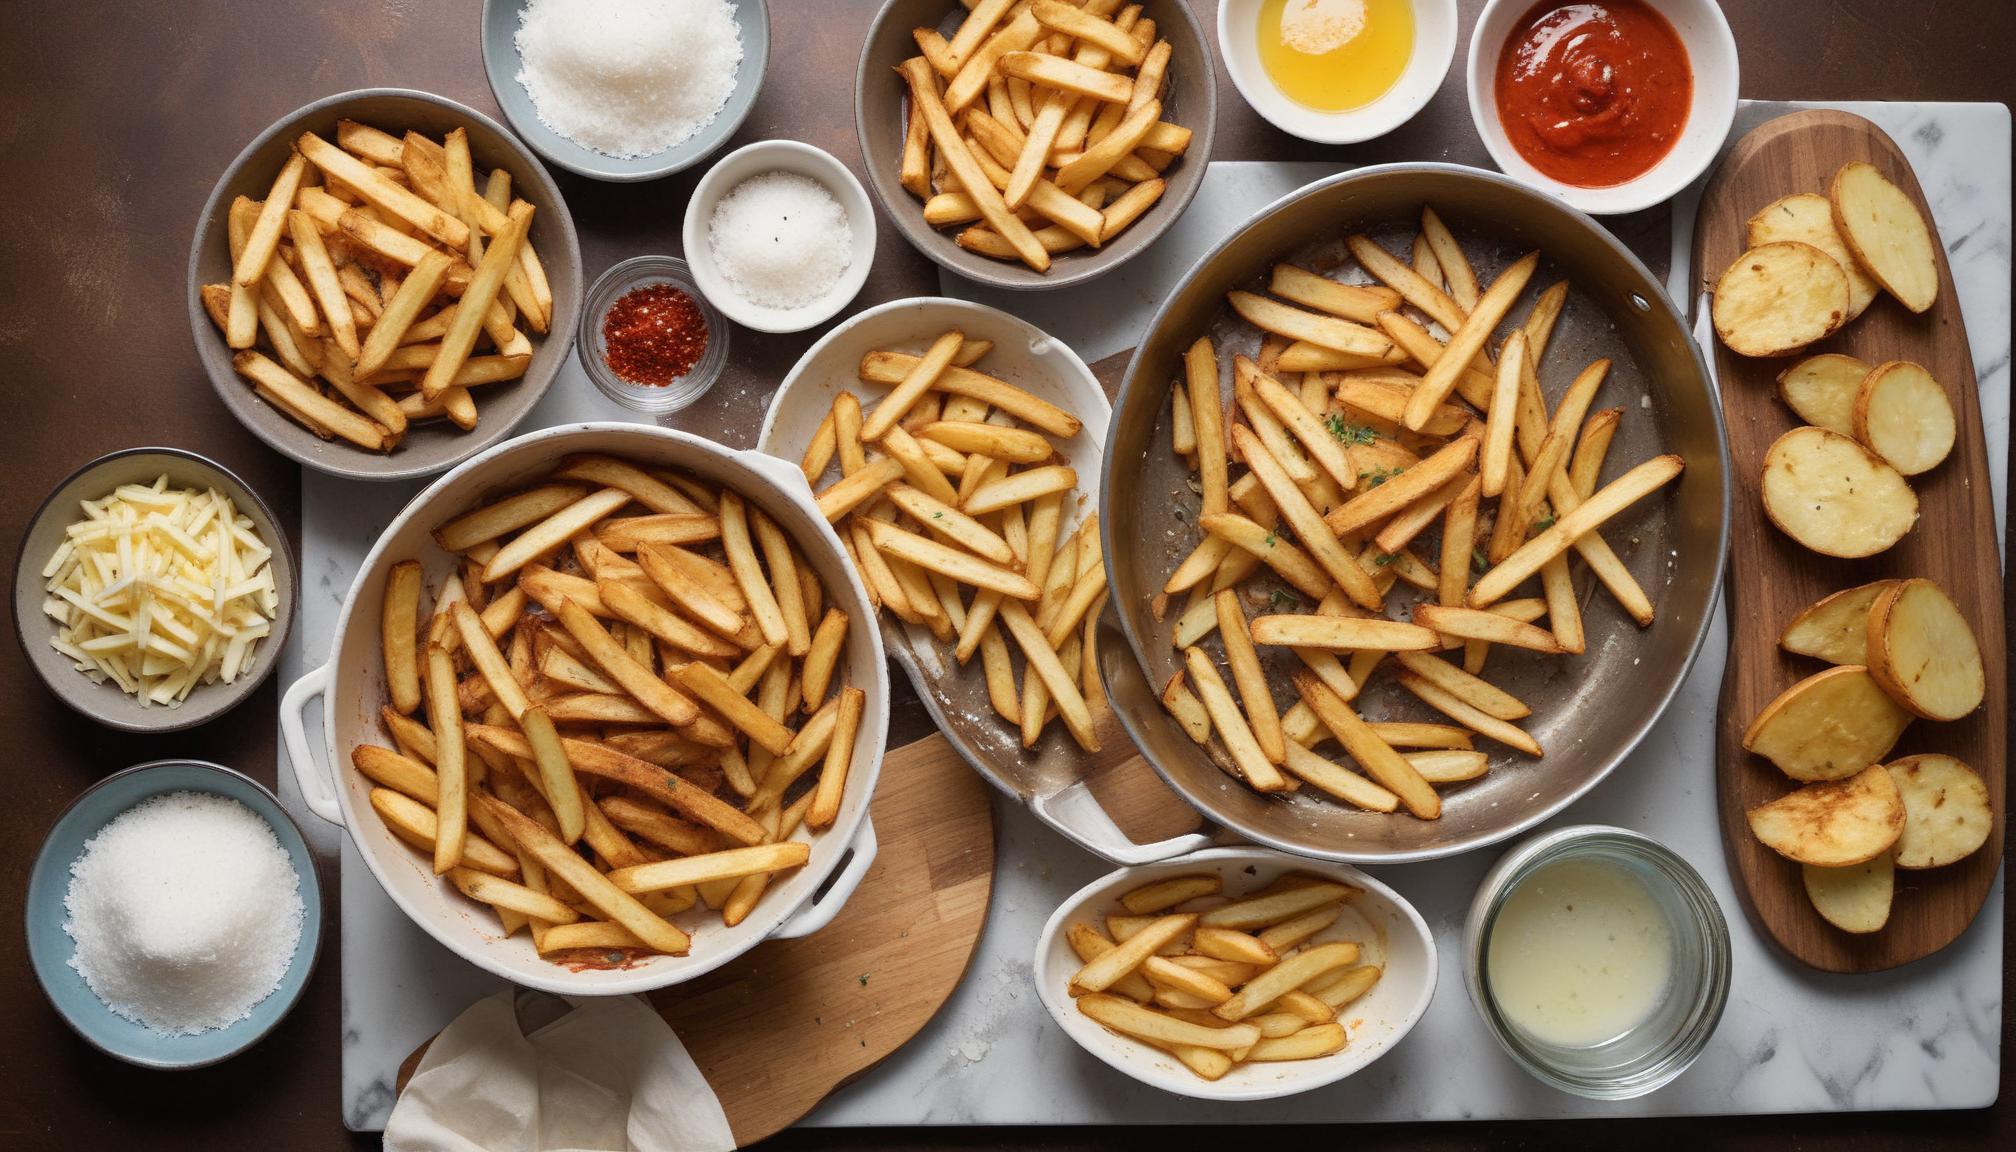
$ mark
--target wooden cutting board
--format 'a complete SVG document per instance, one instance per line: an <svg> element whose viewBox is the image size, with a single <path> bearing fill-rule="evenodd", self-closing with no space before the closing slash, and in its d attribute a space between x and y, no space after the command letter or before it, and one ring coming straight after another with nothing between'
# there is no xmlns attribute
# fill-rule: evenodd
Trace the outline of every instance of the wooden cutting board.
<svg viewBox="0 0 2016 1152"><path fill-rule="evenodd" d="M1850 562L1809 552L1769 524L1762 509L1760 483L1763 454L1778 436L1802 422L1776 397L1775 376L1796 358L1746 359L1713 342L1735 478L1728 598L1730 637L1717 732L1718 795L1724 841L1747 912L1762 930L1803 963L1830 972L1869 972L1892 968L1937 951L1959 936L1977 913L1993 882L2003 852L2007 695L2002 582L1976 377L1960 308L1941 242L1939 298L1927 314L1914 315L1884 293L1847 328L1807 351L1848 353L1872 364L1899 358L1920 363L1945 387L1958 419L1957 447L1941 466L1912 480L1920 502L1920 520L1905 540L1880 555ZM1746 810L1791 791L1795 785L1767 761L1742 749L1742 734L1755 715L1783 689L1824 667L1819 662L1781 652L1775 640L1794 614L1826 594L1875 579L1909 576L1931 577L1945 589L1972 623L1988 674L1986 700L1973 715L1956 723L1912 722L1892 756L1944 751L1973 766L1987 783L1998 819L1984 848L1959 864L1928 871L1899 871L1892 916L1882 933L1849 935L1822 921L1804 894L1800 868L1757 843L1746 825ZM1908 162L1885 132L1861 117L1833 110L1807 110L1780 117L1753 130L1729 151L1704 192L1693 241L1697 288L1705 290L1744 247L1746 219L1773 200L1796 192L1825 192L1834 173L1849 161L1869 161L1908 194L1931 222L1925 199Z"/></svg>
<svg viewBox="0 0 2016 1152"><path fill-rule="evenodd" d="M837 919L810 938L766 942L733 963L690 983L650 995L652 1004L674 1029L719 1098L739 1147L751 1146L796 1122L834 1090L859 1076L908 1041L936 1014L963 975L985 920L992 884L994 837L987 787L941 736L935 735L887 753L871 809L880 848L874 865ZM402 1063L397 1082L402 1091L426 1050L425 1044Z"/></svg>

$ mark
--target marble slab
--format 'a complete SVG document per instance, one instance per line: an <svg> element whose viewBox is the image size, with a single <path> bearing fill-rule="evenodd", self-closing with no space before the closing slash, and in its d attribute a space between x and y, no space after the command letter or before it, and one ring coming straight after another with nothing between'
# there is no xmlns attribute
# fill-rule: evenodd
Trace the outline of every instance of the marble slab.
<svg viewBox="0 0 2016 1152"><path fill-rule="evenodd" d="M1853 977L1816 974L1787 961L1755 933L1739 909L1722 856L1714 804L1712 727L1727 636L1719 623L1674 705L1628 764L1553 823L1624 824L1658 836L1698 864L1721 902L1732 931L1735 969L1731 1001L1717 1035L1696 1066L1666 1090L1638 1102L1599 1104L1571 1098L1533 1082L1496 1049L1466 1001L1457 956L1468 897L1497 852L1377 870L1429 920L1444 956L1436 1002L1413 1034L1393 1052L1350 1081L1263 1107L1183 1101L1131 1081L1085 1054L1048 1019L1030 984L1030 952L1042 922L1065 895L1107 870L1012 803L997 798L999 867L989 921L964 984L916 1039L804 1121L815 1126L1381 1121L1963 1108L1988 1106L1997 1093L2002 995L2002 879L1969 932L1939 954L1890 973ZM1991 456L1997 526L2005 520L2008 447L2011 259L2010 112L2000 105L1845 104L1887 128L1914 163L1947 246L1973 344ZM382 1129L400 1060L497 982L441 949L396 911L344 839L342 846L343 1121L354 1130ZM1268 201L1343 164L1215 164L1185 218L1136 262L1087 288L993 300L978 286L946 276L943 291L1007 306L1068 341L1089 361L1133 346L1159 295L1201 253ZM339 482L312 472L304 477L302 620L282 661L285 680L324 660L342 597L376 532L418 488ZM625 418L570 365L525 427L583 418ZM1671 289L1684 300L1694 200L1684 197L1675 205ZM290 774L282 773L281 796L323 848L342 835L305 812ZM1795 106L1750 104L1740 112L1739 130Z"/></svg>

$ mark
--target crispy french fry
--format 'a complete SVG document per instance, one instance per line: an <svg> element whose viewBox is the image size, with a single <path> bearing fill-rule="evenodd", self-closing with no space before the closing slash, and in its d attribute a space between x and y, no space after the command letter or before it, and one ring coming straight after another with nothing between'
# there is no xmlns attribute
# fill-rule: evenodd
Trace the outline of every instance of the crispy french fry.
<svg viewBox="0 0 2016 1152"><path fill-rule="evenodd" d="M442 875L462 862L467 829L467 786L466 751L461 712L455 689L455 672L449 651L431 644L427 651L427 691L430 726L436 737L435 769L437 778L436 830L433 861L435 875Z"/></svg>
<svg viewBox="0 0 2016 1152"><path fill-rule="evenodd" d="M1468 596L1469 607L1487 607L1509 594L1520 583L1537 572L1546 561L1562 553L1579 538L1679 476L1685 467L1683 459L1675 455L1662 455L1640 464L1593 494L1588 501L1560 516L1555 523L1522 545L1506 559L1480 577Z"/></svg>
<svg viewBox="0 0 2016 1152"><path fill-rule="evenodd" d="M828 744L819 780L804 818L807 827L824 828L830 826L838 816L846 781L850 771L860 719L865 703L865 692L849 685L841 690L833 733Z"/></svg>
<svg viewBox="0 0 2016 1152"><path fill-rule="evenodd" d="M1398 796L1412 814L1422 819L1434 819L1440 816L1440 801L1430 785L1345 702L1313 675L1299 671L1292 677L1298 691L1323 724L1360 766L1380 784Z"/></svg>

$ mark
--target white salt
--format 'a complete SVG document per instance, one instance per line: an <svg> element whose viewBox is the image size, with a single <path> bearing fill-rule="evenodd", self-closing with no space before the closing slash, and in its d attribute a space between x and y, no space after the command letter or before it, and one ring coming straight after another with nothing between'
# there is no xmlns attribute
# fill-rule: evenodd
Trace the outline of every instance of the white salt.
<svg viewBox="0 0 2016 1152"><path fill-rule="evenodd" d="M845 209L820 182L799 174L777 171L751 177L734 186L716 205L710 218L708 241L715 264L732 287L749 302L780 309L797 308L820 298L838 282L851 265L852 231Z"/></svg>
<svg viewBox="0 0 2016 1152"><path fill-rule="evenodd" d="M529 0L521 11L515 42L522 62L518 77L542 123L558 134L589 149L623 159L654 154L684 142L713 120L733 93L743 52L735 11L726 0Z"/></svg>
<svg viewBox="0 0 2016 1152"><path fill-rule="evenodd" d="M112 1011L157 1032L178 1036L223 1027L244 1018L278 986L299 944L304 909L292 860L265 820L237 801L209 793L182 791L153 797L116 817L91 838L70 871L64 929L76 943L71 964Z"/></svg>

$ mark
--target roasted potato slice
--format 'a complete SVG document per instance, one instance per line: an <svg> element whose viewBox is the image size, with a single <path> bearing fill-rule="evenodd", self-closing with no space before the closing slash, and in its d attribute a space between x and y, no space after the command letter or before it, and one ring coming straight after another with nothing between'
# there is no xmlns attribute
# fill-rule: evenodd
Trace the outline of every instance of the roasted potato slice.
<svg viewBox="0 0 2016 1152"><path fill-rule="evenodd" d="M1918 518L1918 498L1900 474L1854 440L1819 427L1798 427L1780 437L1766 453L1762 479L1762 496L1767 516L1781 531L1817 553L1844 558L1859 558L1885 551L1910 531Z"/></svg>
<svg viewBox="0 0 2016 1152"><path fill-rule="evenodd" d="M1874 367L1860 384L1852 409L1853 436L1904 476L1915 476L1937 466L1950 453L1956 438L1956 417L1944 388L1920 365L1906 361L1892 361Z"/></svg>
<svg viewBox="0 0 2016 1152"><path fill-rule="evenodd" d="M1832 181L1829 194L1835 226L1856 262L1891 295L1913 312L1926 312L1938 298L1939 278L1935 243L1927 222L1910 197L1867 162L1853 162L1842 167Z"/></svg>
<svg viewBox="0 0 2016 1152"><path fill-rule="evenodd" d="M1803 242L1774 242L1745 251L1723 272L1714 290L1711 313L1715 329L1727 347L1743 356L1766 357L1792 354L1835 331L1845 323L1848 311L1848 281L1839 264L1822 250Z"/></svg>
<svg viewBox="0 0 2016 1152"><path fill-rule="evenodd" d="M1856 934L1867 934L1879 931L1887 924L1895 891L1895 865L1890 854L1880 854L1859 864L1837 867L1802 865L1802 875L1806 892L1815 909L1823 919L1844 931Z"/></svg>
<svg viewBox="0 0 2016 1152"><path fill-rule="evenodd" d="M1891 700L1865 666L1843 666L1817 673L1785 690L1759 713L1745 733L1743 747L1772 761L1791 778L1800 781L1830 781L1850 776L1884 759L1911 720L1911 714Z"/></svg>
<svg viewBox="0 0 2016 1152"><path fill-rule="evenodd" d="M1896 760L1884 766L1899 789L1905 808L1905 826L1892 852L1898 867L1909 869L1935 868L1960 861L1981 848L1992 831L1994 818L1989 792L1981 777L1960 760L1944 754L1923 754Z"/></svg>
<svg viewBox="0 0 2016 1152"><path fill-rule="evenodd" d="M1853 419L1856 396L1871 367L1856 357L1838 353L1824 353L1800 359L1777 376L1780 397L1805 422L1845 436L1855 436Z"/></svg>
<svg viewBox="0 0 2016 1152"><path fill-rule="evenodd" d="M1873 764L1847 779L1811 784L1774 801L1749 810L1746 817L1753 833L1767 847L1796 862L1824 867L1844 867L1864 862L1886 853L1899 838L1905 822L1904 803L1894 780L1881 764Z"/></svg>
<svg viewBox="0 0 2016 1152"><path fill-rule="evenodd" d="M1833 258L1842 268L1847 280L1849 292L1845 321L1852 321L1868 307L1879 290L1879 285L1854 259L1834 224L1831 204L1826 196L1816 193L1800 193L1780 198L1753 215L1747 223L1746 244L1753 248L1774 242L1793 241L1809 244Z"/></svg>
<svg viewBox="0 0 2016 1152"><path fill-rule="evenodd" d="M1866 643L1871 674L1884 691L1913 713L1934 720L1957 720L1970 714L1981 704L1985 691L1985 673L1976 639L1970 624L1948 595L1931 580L1916 578L1896 583L1876 599L1870 610Z"/></svg>
<svg viewBox="0 0 2016 1152"><path fill-rule="evenodd" d="M1782 632L1779 643L1787 651L1820 659L1836 665L1866 665L1869 608L1893 581L1877 581L1830 594L1798 614Z"/></svg>

